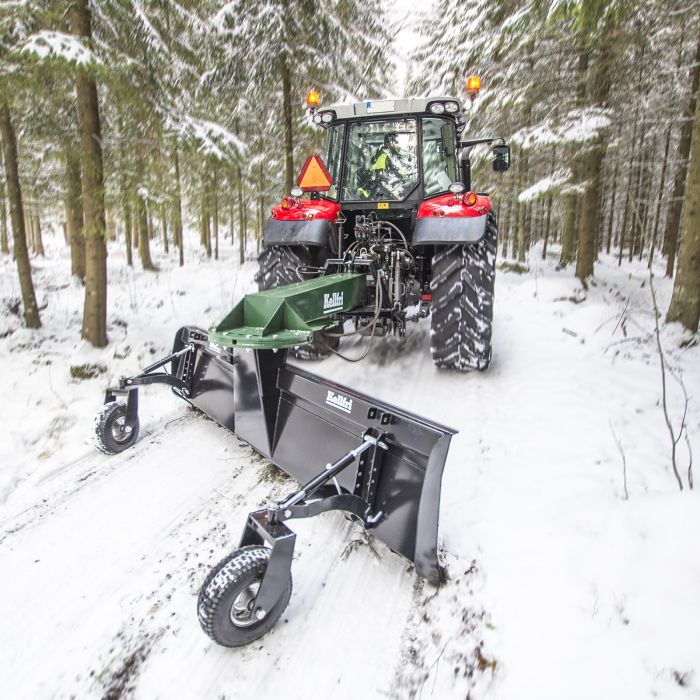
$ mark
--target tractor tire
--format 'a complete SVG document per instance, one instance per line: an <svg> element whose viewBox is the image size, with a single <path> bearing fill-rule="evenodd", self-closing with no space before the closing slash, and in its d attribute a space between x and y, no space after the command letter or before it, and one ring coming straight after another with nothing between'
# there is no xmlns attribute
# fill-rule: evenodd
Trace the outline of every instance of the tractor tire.
<svg viewBox="0 0 700 700"><path fill-rule="evenodd" d="M269 561L270 549L260 546L248 546L237 550L217 564L209 574L200 590L197 608L199 622L204 632L217 644L228 647L243 646L260 638L274 626L287 606L292 592L292 581L291 576L280 597L262 619L258 619L252 606Z"/></svg>
<svg viewBox="0 0 700 700"><path fill-rule="evenodd" d="M95 442L98 449L105 454L118 454L134 444L138 436L139 430L139 423L138 416L132 421L127 420L127 408L125 404L112 401L105 404L95 417Z"/></svg>
<svg viewBox="0 0 700 700"><path fill-rule="evenodd" d="M303 246L294 247L284 246L272 246L265 249L258 258L259 270L255 277L260 291L302 281L307 278L302 277L297 271L300 266L321 266L326 258L326 251L322 249L313 249ZM339 346L339 338L315 332L312 342L290 350L291 354L298 359L309 360L319 360L327 357Z"/></svg>
<svg viewBox="0 0 700 700"><path fill-rule="evenodd" d="M492 329L497 233L497 222L494 214L487 214L486 233L480 242L468 245L454 245L437 250L432 260L432 277L430 285L432 293L431 336L431 353L436 367L464 372L476 370L483 371L489 367L492 353Z"/></svg>

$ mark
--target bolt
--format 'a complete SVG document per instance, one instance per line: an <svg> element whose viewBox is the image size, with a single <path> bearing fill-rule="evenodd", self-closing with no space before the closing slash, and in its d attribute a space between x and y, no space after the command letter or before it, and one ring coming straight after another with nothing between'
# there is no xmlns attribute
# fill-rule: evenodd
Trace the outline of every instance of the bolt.
<svg viewBox="0 0 700 700"><path fill-rule="evenodd" d="M265 610L261 608L257 608L255 612L255 615L256 619L261 620L265 618L266 614L267 614Z"/></svg>
<svg viewBox="0 0 700 700"><path fill-rule="evenodd" d="M286 518L290 518L292 514L291 510L289 509L287 509L284 511L284 515Z"/></svg>

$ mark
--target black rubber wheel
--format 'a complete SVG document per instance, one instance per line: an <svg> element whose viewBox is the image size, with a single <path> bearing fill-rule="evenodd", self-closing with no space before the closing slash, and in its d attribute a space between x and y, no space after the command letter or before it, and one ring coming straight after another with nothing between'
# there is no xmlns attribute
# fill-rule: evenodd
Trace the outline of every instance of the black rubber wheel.
<svg viewBox="0 0 700 700"><path fill-rule="evenodd" d="M432 277L431 354L437 367L460 371L485 370L489 367L492 351L492 329L497 233L496 215L488 213L485 236L479 243L467 245L455 245L438 249L432 259Z"/></svg>
<svg viewBox="0 0 700 700"><path fill-rule="evenodd" d="M139 433L139 423L138 416L131 420L127 419L127 409L125 404L112 401L104 405L95 418L95 441L99 450L106 454L116 454L123 451L135 443Z"/></svg>
<svg viewBox="0 0 700 700"><path fill-rule="evenodd" d="M269 246L258 256L259 270L255 277L260 291L310 279L310 277L300 275L298 271L302 266L321 267L327 257L327 250L320 248L312 248L304 246ZM296 358L307 360L316 360L323 359L331 354L339 346L339 338L315 333L312 342L300 346L290 351Z"/></svg>
<svg viewBox="0 0 700 700"><path fill-rule="evenodd" d="M288 604L292 590L292 581L291 576L282 594L273 607L259 620L252 606L269 561L270 549L259 546L248 546L237 550L217 564L209 574L200 590L197 608L198 618L203 631L214 641L222 646L233 647L245 645L258 639L268 632L277 622Z"/></svg>

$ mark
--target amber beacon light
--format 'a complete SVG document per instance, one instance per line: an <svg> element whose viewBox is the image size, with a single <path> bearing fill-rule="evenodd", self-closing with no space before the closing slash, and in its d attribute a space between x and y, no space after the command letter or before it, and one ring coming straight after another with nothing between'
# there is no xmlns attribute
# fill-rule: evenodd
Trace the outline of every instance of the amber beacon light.
<svg viewBox="0 0 700 700"><path fill-rule="evenodd" d="M307 93L306 100L307 107L313 111L319 108L319 95L316 91L312 90Z"/></svg>
<svg viewBox="0 0 700 700"><path fill-rule="evenodd" d="M477 97L480 90L481 84L480 77L477 75L472 75L467 78L467 82L466 91L468 96L473 100Z"/></svg>

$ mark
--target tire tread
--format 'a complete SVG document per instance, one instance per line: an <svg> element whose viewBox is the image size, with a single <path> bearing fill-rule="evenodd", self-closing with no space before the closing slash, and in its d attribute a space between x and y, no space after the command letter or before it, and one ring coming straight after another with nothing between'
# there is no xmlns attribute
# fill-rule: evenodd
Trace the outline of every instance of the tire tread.
<svg viewBox="0 0 700 700"><path fill-rule="evenodd" d="M432 274L431 354L437 367L461 371L486 370L490 364L491 352L497 230L496 217L490 212L487 216L486 231L482 240L475 244L446 246L435 253L432 262Z"/></svg>

